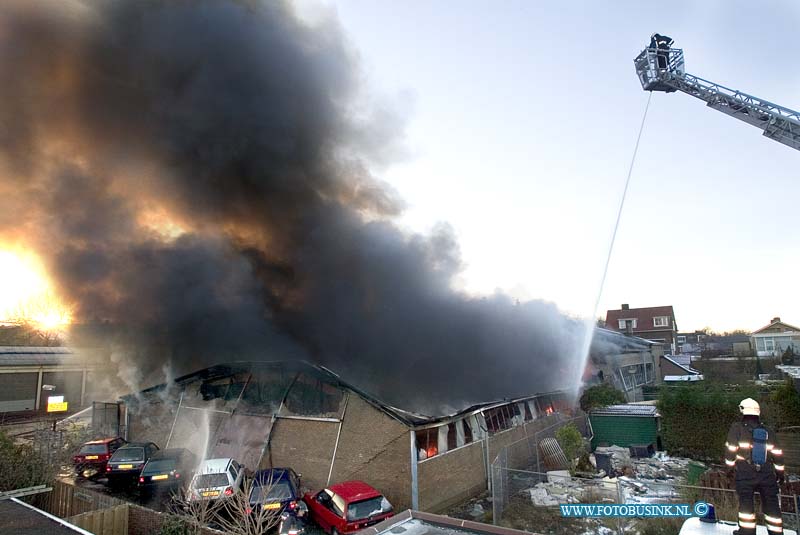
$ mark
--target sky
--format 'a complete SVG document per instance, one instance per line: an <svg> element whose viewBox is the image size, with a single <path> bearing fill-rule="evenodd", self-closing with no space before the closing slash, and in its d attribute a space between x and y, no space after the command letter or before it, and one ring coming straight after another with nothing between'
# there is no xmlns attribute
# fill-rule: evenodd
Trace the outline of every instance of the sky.
<svg viewBox="0 0 800 535"><path fill-rule="evenodd" d="M800 109L800 79L795 38L800 22L800 3L793 0L759 2L757 22L750 1L672 1L668 5L635 1L596 2L482 1L297 0L297 10L304 18L337 17L358 57L368 95L404 121L404 152L373 172L394 187L408 204L400 223L410 231L426 232L439 222L451 224L459 238L466 267L457 284L474 294L504 291L522 299L540 298L554 302L566 313L587 318L593 314L616 215L648 95L641 89L632 62L655 31L669 35L685 53L686 72L794 109ZM598 313L627 302L632 307L673 305L679 330L756 330L775 316L800 325L800 291L795 275L800 262L797 207L800 197L799 152L763 137L758 129L706 107L702 101L681 93L653 94Z"/></svg>

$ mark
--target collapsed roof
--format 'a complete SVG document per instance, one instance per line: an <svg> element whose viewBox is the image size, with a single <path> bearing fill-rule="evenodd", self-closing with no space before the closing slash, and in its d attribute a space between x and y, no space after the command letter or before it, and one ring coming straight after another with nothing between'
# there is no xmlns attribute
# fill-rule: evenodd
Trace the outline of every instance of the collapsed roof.
<svg viewBox="0 0 800 535"><path fill-rule="evenodd" d="M254 362L247 361L229 363L210 367L177 378L170 382L151 387L140 392L122 397L125 402L133 407L154 395L180 395L185 405L193 397L199 397L203 404L213 401L215 410L235 412L239 414L318 417L323 418L336 418L341 416L344 393L349 390L393 418L412 427L444 422L452 418L494 406L559 392L533 393L529 396L520 398L487 401L453 412L442 411L438 414L427 415L390 405L358 387L343 380L335 373L324 367L303 361L288 361Z"/></svg>

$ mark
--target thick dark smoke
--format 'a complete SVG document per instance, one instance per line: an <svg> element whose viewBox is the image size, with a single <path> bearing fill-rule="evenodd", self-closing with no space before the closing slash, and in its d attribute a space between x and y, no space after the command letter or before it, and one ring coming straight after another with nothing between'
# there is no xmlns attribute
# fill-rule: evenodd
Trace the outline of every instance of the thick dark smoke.
<svg viewBox="0 0 800 535"><path fill-rule="evenodd" d="M579 324L560 315L554 305L536 301L518 304L502 294L478 299L455 291L451 284L463 265L452 231L444 225L428 236L406 234L391 222L403 209L394 192L368 171L402 142L402 131L388 113L367 108L356 60L335 20L329 18L310 27L281 2L167 1L24 2L0 6L0 177L0 235L23 241L43 256L62 293L75 304L77 320L111 325L116 358L143 378L169 363L175 374L230 360L302 358L321 363L403 408L434 412L478 402L568 386L576 378L582 334Z"/></svg>

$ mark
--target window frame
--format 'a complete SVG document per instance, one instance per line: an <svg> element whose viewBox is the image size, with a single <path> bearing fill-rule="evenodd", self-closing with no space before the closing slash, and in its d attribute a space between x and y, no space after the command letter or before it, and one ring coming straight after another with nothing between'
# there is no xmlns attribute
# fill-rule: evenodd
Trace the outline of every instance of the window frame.
<svg viewBox="0 0 800 535"><path fill-rule="evenodd" d="M670 321L670 316L654 316L653 319L653 326L656 327L669 327ZM663 322L662 322L658 320L663 320Z"/></svg>

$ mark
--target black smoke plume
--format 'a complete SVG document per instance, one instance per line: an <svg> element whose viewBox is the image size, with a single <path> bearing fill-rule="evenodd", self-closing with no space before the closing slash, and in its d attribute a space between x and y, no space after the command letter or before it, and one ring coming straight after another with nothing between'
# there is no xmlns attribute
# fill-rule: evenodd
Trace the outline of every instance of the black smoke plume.
<svg viewBox="0 0 800 535"><path fill-rule="evenodd" d="M143 378L168 363L176 374L231 360L307 359L327 366L397 406L436 413L474 403L569 386L577 376L583 327L561 315L554 305L537 301L518 303L506 296L471 297L451 287L463 264L452 231L444 225L427 235L405 233L392 222L403 207L393 190L369 172L402 143L402 128L383 110L367 106L356 58L333 16L312 25L300 20L284 1L4 1L0 11L0 233L3 239L21 240L43 257L62 294L74 305L77 321L111 325L115 358Z"/></svg>

